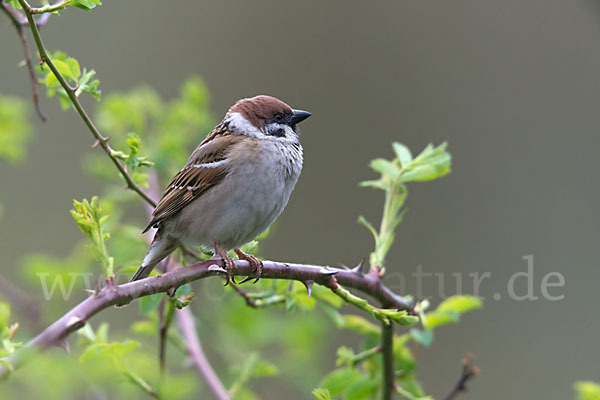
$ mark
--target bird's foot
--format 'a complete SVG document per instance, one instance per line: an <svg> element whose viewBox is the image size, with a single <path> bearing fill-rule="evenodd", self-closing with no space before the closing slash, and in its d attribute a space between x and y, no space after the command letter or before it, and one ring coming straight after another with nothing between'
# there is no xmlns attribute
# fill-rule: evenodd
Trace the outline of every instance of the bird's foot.
<svg viewBox="0 0 600 400"><path fill-rule="evenodd" d="M263 262L255 256L248 254L244 252L240 249L234 249L234 251L238 256L239 259L248 261L252 267L254 272L256 273L254 282L252 283L257 283L261 277L263 268ZM250 276L248 276L241 281L240 280L240 285L241 284L253 278Z"/></svg>
<svg viewBox="0 0 600 400"><path fill-rule="evenodd" d="M222 259L224 263L224 268L226 271L226 282L224 286L227 286L231 282L238 284L235 280L234 275L235 265L233 259L227 254L228 253L214 242L214 253L213 258L217 259L217 257Z"/></svg>

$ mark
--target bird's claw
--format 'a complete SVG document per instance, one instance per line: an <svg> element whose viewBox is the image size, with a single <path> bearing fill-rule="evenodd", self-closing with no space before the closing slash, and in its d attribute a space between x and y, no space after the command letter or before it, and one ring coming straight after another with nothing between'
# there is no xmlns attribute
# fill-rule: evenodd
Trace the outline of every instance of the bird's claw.
<svg viewBox="0 0 600 400"><path fill-rule="evenodd" d="M215 243L214 245L215 251L215 255L218 255L222 259L224 264L224 268L226 271L226 281L224 286L226 286L230 283L237 284L234 277L235 265L233 259L229 256L225 250L220 247Z"/></svg>
<svg viewBox="0 0 600 400"><path fill-rule="evenodd" d="M263 266L263 262L255 256L248 254L239 249L234 249L234 252L238 255L239 259L248 261L256 274L254 277L248 276L243 279L239 284L245 283L255 277L253 283L257 283L260 279L262 275Z"/></svg>

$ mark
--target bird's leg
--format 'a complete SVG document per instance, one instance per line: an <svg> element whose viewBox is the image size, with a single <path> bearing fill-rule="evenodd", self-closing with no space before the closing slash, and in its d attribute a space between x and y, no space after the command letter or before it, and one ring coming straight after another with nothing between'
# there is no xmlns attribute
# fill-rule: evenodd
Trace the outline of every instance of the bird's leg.
<svg viewBox="0 0 600 400"><path fill-rule="evenodd" d="M248 261L256 274L255 279L253 283L257 283L262 275L263 266L263 262L255 256L248 254L244 252L240 249L234 249L234 251L238 256L239 259ZM240 283L241 284L251 279L249 275L248 277L244 278Z"/></svg>
<svg viewBox="0 0 600 400"><path fill-rule="evenodd" d="M235 279L233 274L235 266L233 259L228 255L226 251L219 246L215 242L213 243L215 252L212 258L216 258L218 256L223 260L226 271L226 280L225 287L231 282L236 283Z"/></svg>

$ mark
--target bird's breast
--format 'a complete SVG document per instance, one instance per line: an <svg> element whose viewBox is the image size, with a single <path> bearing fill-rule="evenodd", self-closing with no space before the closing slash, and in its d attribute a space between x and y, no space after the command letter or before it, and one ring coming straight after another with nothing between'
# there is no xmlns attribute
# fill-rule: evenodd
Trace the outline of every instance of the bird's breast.
<svg viewBox="0 0 600 400"><path fill-rule="evenodd" d="M246 148L243 154L230 154L231 159L235 159L226 177L218 184L209 190L183 211L182 219L190 222L182 238L185 243L210 245L214 241L225 248L236 248L250 241L259 234L265 231L284 209L300 174L302 166L302 148L298 146L280 146L269 143L256 143L254 148Z"/></svg>

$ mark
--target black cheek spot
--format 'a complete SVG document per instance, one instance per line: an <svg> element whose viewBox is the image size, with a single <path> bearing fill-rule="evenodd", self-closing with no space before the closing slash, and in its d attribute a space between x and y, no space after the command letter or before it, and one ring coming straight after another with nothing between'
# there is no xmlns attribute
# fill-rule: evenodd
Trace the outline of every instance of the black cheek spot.
<svg viewBox="0 0 600 400"><path fill-rule="evenodd" d="M279 137L284 137L285 135L285 130L282 128L281 128L274 130L271 134L272 136Z"/></svg>

